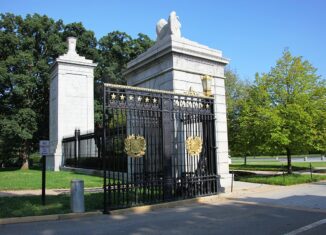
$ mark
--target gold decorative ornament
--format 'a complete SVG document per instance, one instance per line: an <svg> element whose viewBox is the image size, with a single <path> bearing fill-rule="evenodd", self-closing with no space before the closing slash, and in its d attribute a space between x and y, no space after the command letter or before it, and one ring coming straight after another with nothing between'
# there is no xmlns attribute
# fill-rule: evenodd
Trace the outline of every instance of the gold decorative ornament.
<svg viewBox="0 0 326 235"><path fill-rule="evenodd" d="M212 77L208 75L204 75L202 78L202 84L205 97L206 96L212 96Z"/></svg>
<svg viewBox="0 0 326 235"><path fill-rule="evenodd" d="M122 94L120 97L121 100L123 101L125 98L126 97Z"/></svg>
<svg viewBox="0 0 326 235"><path fill-rule="evenodd" d="M132 96L133 95L129 96L129 100L131 101L135 98Z"/></svg>
<svg viewBox="0 0 326 235"><path fill-rule="evenodd" d="M155 97L153 100L154 105L155 104L157 103L157 99Z"/></svg>
<svg viewBox="0 0 326 235"><path fill-rule="evenodd" d="M186 143L186 147L187 151L190 156L196 156L200 154L202 150L202 141L200 137L198 136L192 137L194 136L191 136L187 138Z"/></svg>
<svg viewBox="0 0 326 235"><path fill-rule="evenodd" d="M114 100L115 100L116 96L114 93L111 95L111 99Z"/></svg>
<svg viewBox="0 0 326 235"><path fill-rule="evenodd" d="M127 155L131 157L138 158L142 157L145 155L146 147L146 142L143 136L137 135L139 136L132 135L128 135L124 142L125 146L125 148L124 150Z"/></svg>
<svg viewBox="0 0 326 235"><path fill-rule="evenodd" d="M181 96L187 96L203 98L208 99L214 99L213 97L209 97L205 96L199 94L194 96L194 95L187 94L175 92L164 90L153 89L138 87L122 85L112 84L108 83L104 83L104 86L107 87L117 89L127 89L137 91L141 91L158 93L163 94L169 94Z"/></svg>
<svg viewBox="0 0 326 235"><path fill-rule="evenodd" d="M189 90L184 93L187 95L194 96L198 96L198 93L196 91L195 92L191 86L190 86Z"/></svg>

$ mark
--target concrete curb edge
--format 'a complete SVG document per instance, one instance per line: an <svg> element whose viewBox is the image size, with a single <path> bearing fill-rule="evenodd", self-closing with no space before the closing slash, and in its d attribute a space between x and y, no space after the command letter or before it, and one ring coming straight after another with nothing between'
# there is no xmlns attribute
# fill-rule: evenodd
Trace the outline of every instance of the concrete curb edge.
<svg viewBox="0 0 326 235"><path fill-rule="evenodd" d="M220 201L225 201L220 195L214 195L212 196L208 196L189 199L177 201L167 202L157 204L140 206L123 209L115 210L109 212L109 215L119 215L131 213L140 214L145 213L159 209L167 208L171 208L181 206L197 203L206 203ZM40 222L45 221L52 221L68 219L76 219L85 217L98 215L102 215L104 213L101 211L91 211L93 212L77 213L57 214L51 215L31 216L6 218L0 219L0 225L12 224L23 223Z"/></svg>

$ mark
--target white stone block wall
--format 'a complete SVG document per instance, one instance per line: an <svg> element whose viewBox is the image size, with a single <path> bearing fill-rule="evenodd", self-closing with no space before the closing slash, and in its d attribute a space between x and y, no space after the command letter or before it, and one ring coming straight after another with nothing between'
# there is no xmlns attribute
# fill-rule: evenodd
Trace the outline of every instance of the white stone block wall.
<svg viewBox="0 0 326 235"><path fill-rule="evenodd" d="M214 109L216 121L215 122L216 135L217 159L217 170L221 180L221 184L225 189L226 191L230 191L232 177L229 173L229 156L228 145L227 122L226 103L225 90L225 86L224 77L215 77L214 80L213 92L214 98Z"/></svg>
<svg viewBox="0 0 326 235"><path fill-rule="evenodd" d="M61 143L63 138L69 136L73 136L75 129L79 129L82 133L94 131L94 76L93 71L96 64L78 55L75 50L76 42L76 38L68 38L68 52L64 55L58 58L52 68L50 87L50 128L50 156L47 157L47 168L58 171L63 162L62 144Z"/></svg>
<svg viewBox="0 0 326 235"><path fill-rule="evenodd" d="M216 135L217 157L217 168L218 174L221 178L221 186L229 191L231 183L231 177L229 173L229 168L227 130L225 95L224 74L224 66L229 62L222 57L222 52L197 43L184 38L176 37L172 35L157 42L154 46L134 60L128 63L127 69L125 73L128 85L157 89L167 90L182 93L188 92L190 88L199 94L203 94L203 88L201 79L203 75L208 75L213 77L213 84L212 93L214 94L215 102L214 106L216 118Z"/></svg>

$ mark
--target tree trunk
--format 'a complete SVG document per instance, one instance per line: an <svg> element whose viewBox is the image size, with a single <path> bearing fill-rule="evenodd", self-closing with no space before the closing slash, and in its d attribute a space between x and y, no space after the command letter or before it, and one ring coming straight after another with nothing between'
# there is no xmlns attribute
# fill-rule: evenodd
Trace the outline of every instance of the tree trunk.
<svg viewBox="0 0 326 235"><path fill-rule="evenodd" d="M29 164L27 155L26 157L24 157L26 156L22 157L23 162L22 163L21 169L26 170L30 169L29 168Z"/></svg>
<svg viewBox="0 0 326 235"><path fill-rule="evenodd" d="M292 170L291 157L291 150L288 148L286 148L287 158L287 168L288 174L292 174Z"/></svg>
<svg viewBox="0 0 326 235"><path fill-rule="evenodd" d="M27 143L24 143L20 154L21 155L22 163L21 169L26 170L30 169L29 168L28 154L27 151Z"/></svg>

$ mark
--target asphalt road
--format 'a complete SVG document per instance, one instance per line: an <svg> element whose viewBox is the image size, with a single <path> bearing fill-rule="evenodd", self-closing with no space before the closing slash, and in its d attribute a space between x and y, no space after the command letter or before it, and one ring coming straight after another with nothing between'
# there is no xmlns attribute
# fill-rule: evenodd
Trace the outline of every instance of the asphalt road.
<svg viewBox="0 0 326 235"><path fill-rule="evenodd" d="M322 183L305 185L290 187L281 187L276 190L265 192L246 193L245 195L235 195L229 200L215 203L199 204L195 204L191 206L165 209L161 209L156 211L143 214L133 214L110 216L104 215L78 219L20 224L4 225L0 225L0 235L14 234L35 235L41 234L44 235L56 235L73 234L77 235L108 234L170 234L185 234L190 235L223 234L312 234L317 235L322 234L326 234L326 207L324 208L326 188L326 182Z"/></svg>

